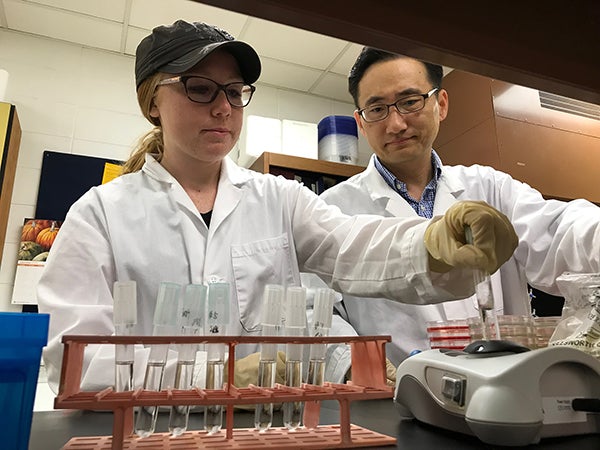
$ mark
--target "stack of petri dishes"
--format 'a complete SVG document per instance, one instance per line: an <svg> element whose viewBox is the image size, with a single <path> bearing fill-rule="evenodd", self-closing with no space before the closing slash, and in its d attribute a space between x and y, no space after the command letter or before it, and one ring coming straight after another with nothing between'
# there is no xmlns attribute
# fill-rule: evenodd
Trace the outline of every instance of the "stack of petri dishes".
<svg viewBox="0 0 600 450"><path fill-rule="evenodd" d="M533 319L531 316L523 315L498 315L497 320L500 332L500 339L511 341L531 349L537 348L537 342ZM472 317L467 320L471 339L473 341L483 339L481 327L481 320L477 317ZM490 328L489 333L490 339L497 339L496 327L494 323L489 323Z"/></svg>
<svg viewBox="0 0 600 450"><path fill-rule="evenodd" d="M427 333L431 349L443 348L448 349L461 350L471 342L471 337L469 331L469 326L466 320L450 320L444 321L427 322Z"/></svg>
<svg viewBox="0 0 600 450"><path fill-rule="evenodd" d="M537 348L544 348L548 346L549 339L550 339L556 327L561 320L561 316L547 316L545 317L533 317L533 319Z"/></svg>

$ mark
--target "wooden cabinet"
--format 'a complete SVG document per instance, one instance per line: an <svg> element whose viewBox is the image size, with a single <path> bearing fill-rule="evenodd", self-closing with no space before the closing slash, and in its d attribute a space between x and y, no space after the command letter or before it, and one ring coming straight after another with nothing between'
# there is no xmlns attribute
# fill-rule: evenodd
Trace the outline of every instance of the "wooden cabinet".
<svg viewBox="0 0 600 450"><path fill-rule="evenodd" d="M14 182L21 136L21 130L18 117L15 106L8 103L0 102L0 249L4 248L4 243L5 239ZM0 251L0 260L3 255Z"/></svg>
<svg viewBox="0 0 600 450"><path fill-rule="evenodd" d="M439 133L433 146L446 164L453 165L462 164L466 165L477 164L489 165L531 185L548 198L567 199L584 198L600 204L600 185L595 181L600 163L600 126L598 106L555 96L549 99L547 93L470 73L454 70L444 78L443 87L449 92L449 110L447 118L441 123Z"/></svg>
<svg viewBox="0 0 600 450"><path fill-rule="evenodd" d="M275 153L264 152L249 168L258 172L284 176L285 178L294 179L303 183L314 191L319 194L324 190L333 185L363 171L366 167L342 163L298 157Z"/></svg>

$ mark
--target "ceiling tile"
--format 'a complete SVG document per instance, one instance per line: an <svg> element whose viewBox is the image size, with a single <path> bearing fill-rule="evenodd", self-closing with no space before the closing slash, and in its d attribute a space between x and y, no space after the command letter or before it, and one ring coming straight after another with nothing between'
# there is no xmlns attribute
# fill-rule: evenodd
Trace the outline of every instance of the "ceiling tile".
<svg viewBox="0 0 600 450"><path fill-rule="evenodd" d="M346 77L348 76L350 70L361 51L363 46L358 44L352 43L345 50L341 56L331 68L331 72L343 75Z"/></svg>
<svg viewBox="0 0 600 450"><path fill-rule="evenodd" d="M102 1L88 0L28 0L28 3L48 6L67 11L72 11L92 16L115 21L122 22L124 17L126 0L104 0Z"/></svg>
<svg viewBox="0 0 600 450"><path fill-rule="evenodd" d="M255 47L263 63L263 72L258 83L265 88L272 87L297 92L310 92L318 96L345 102L350 101L346 92L347 74L362 46L319 34L259 19L189 0L0 0L7 23L7 29L23 32L69 42L92 49L108 50L133 56L138 44L155 26L171 23L180 18L190 21L203 21L220 27ZM324 77L322 71L328 71Z"/></svg>
<svg viewBox="0 0 600 450"><path fill-rule="evenodd" d="M310 68L292 64L264 57L261 58L262 66L262 72L259 81L269 85L285 87L291 89L305 91L316 82L321 72Z"/></svg>
<svg viewBox="0 0 600 450"><path fill-rule="evenodd" d="M244 24L247 20L247 16L222 9L187 0L133 0L129 24L141 28L150 30L156 26L163 24L170 24L179 19L183 19L189 21L195 21L204 22L221 27L234 36L238 36L243 28Z"/></svg>
<svg viewBox="0 0 600 450"><path fill-rule="evenodd" d="M149 34L149 30L132 27L128 27L127 31L126 44L124 50L125 54L131 55L135 55L136 48L143 38Z"/></svg>
<svg viewBox="0 0 600 450"><path fill-rule="evenodd" d="M345 47L346 42L338 39L299 29L259 19L252 19L242 39L253 45L260 55L318 69L326 69Z"/></svg>
<svg viewBox="0 0 600 450"><path fill-rule="evenodd" d="M76 43L97 48L115 51L119 51L122 27L118 23L51 8L43 6L13 1L5 1L5 13L9 28Z"/></svg>
<svg viewBox="0 0 600 450"><path fill-rule="evenodd" d="M310 91L310 93L319 95L331 98L348 103L353 103L352 98L348 92L347 85L347 78L342 75L330 73L326 73L323 77Z"/></svg>

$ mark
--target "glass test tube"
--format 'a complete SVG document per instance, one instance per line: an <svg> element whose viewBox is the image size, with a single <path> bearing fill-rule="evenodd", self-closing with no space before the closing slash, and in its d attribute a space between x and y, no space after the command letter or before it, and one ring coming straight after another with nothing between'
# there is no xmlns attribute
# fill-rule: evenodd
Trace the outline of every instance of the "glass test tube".
<svg viewBox="0 0 600 450"><path fill-rule="evenodd" d="M304 336L306 328L306 289L302 287L293 286L286 289L285 312L286 321L285 332L287 336ZM287 343L286 348L286 386L295 387L301 387L302 381L302 377L303 345ZM301 426L303 402L300 401L296 402L287 402L282 404L284 426L290 430L294 430Z"/></svg>
<svg viewBox="0 0 600 450"><path fill-rule="evenodd" d="M114 301L113 312L113 320L115 328L115 334L118 336L131 336L137 322L137 308L136 281L116 281L113 286L113 297ZM134 344L117 344L115 350L115 392L123 392L133 390L133 378Z"/></svg>
<svg viewBox="0 0 600 450"><path fill-rule="evenodd" d="M482 331L482 336L484 340L489 340L490 338L501 339L499 325L497 321L497 317L494 303L494 299L491 281L491 276L482 269L473 269L473 278L475 289L475 293L477 301L479 312ZM468 245L473 245L473 237L471 228L465 225L465 240ZM490 324L493 324L494 332L495 336L490 336Z"/></svg>
<svg viewBox="0 0 600 450"><path fill-rule="evenodd" d="M284 296L284 287L279 285L270 284L265 286L263 297L262 312L262 336L276 336L278 333L278 326L280 322L281 314L281 307ZM261 343L260 356L257 385L260 387L270 388L274 387L276 376L277 350L277 344L273 343ZM255 428L261 432L268 430L271 427L273 419L273 403L263 403L255 405Z"/></svg>
<svg viewBox="0 0 600 450"><path fill-rule="evenodd" d="M226 329L229 322L229 308L230 288L229 283L209 283L208 290L207 307L208 311L206 320L207 334L211 336L220 335L226 335ZM224 380L224 365L225 343L207 344L207 362L206 385L206 389L222 389ZM223 405L213 405L204 407L204 429L210 433L216 433L220 431L222 427ZM230 377L235 376L230 373Z"/></svg>
<svg viewBox="0 0 600 450"><path fill-rule="evenodd" d="M199 284L189 284L184 288L179 328L179 334L186 336L197 336L203 334L204 315L206 299L207 287ZM181 390L188 390L192 388L194 376L194 369L196 360L197 344L180 344L178 350L178 359L176 369L174 388ZM178 436L184 433L187 429L189 417L190 405L185 405L179 406L175 405L170 408L169 429L173 436Z"/></svg>
<svg viewBox="0 0 600 450"><path fill-rule="evenodd" d="M161 282L155 307L153 336L166 336L176 334L176 325L181 314L180 309L180 294L181 286L175 283ZM144 390L161 391L162 383L169 345L165 344L152 344L150 351L143 386ZM154 433L159 406L141 406L138 410L135 425L135 433L141 437L146 437Z"/></svg>
<svg viewBox="0 0 600 450"><path fill-rule="evenodd" d="M312 325L309 330L309 335L315 337L327 336L331 327L335 293L332 289L326 288L318 288L315 294ZM322 344L316 343L310 345L308 376L307 383L320 386L324 384L325 359L327 348L327 344ZM303 418L304 426L309 429L313 429L318 426L320 414L320 401L310 401L305 403Z"/></svg>

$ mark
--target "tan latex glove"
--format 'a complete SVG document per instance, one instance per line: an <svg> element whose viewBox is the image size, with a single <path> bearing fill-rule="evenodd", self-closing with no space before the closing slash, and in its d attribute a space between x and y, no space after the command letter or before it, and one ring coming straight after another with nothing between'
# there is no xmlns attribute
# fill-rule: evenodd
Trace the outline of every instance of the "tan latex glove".
<svg viewBox="0 0 600 450"><path fill-rule="evenodd" d="M249 384L258 385L258 369L260 358L260 352L257 352L235 361L234 385L239 388L243 388L248 387ZM285 353L281 351L277 352L276 373L276 377L275 382L281 384L285 384Z"/></svg>
<svg viewBox="0 0 600 450"><path fill-rule="evenodd" d="M430 256L429 261L431 271L441 273L449 271L454 267L480 269L492 274L505 262L511 257L518 244L518 238L511 223L506 216L483 201L462 201L452 205L440 219L432 222L426 230L424 240L425 244ZM473 245L466 245L464 228L468 225L471 229L473 237Z"/></svg>
<svg viewBox="0 0 600 450"><path fill-rule="evenodd" d="M396 366L394 366L390 360L386 358L386 384L389 386L395 386L396 384L396 370L397 370Z"/></svg>

